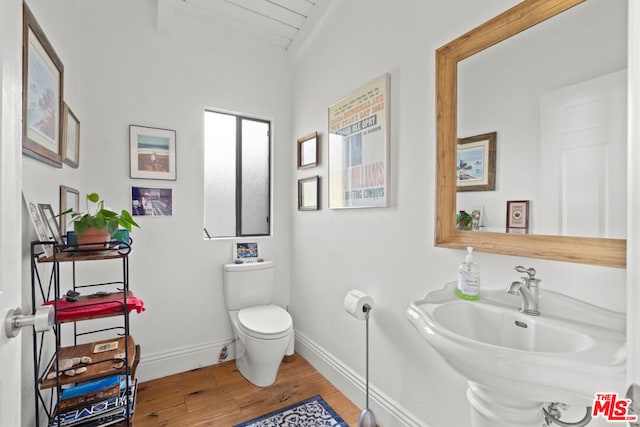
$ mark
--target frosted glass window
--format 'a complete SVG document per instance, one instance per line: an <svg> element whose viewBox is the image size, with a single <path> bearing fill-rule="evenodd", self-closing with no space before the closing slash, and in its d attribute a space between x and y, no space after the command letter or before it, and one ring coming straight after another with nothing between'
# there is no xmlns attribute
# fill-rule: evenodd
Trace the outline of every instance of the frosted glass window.
<svg viewBox="0 0 640 427"><path fill-rule="evenodd" d="M270 235L270 123L266 121L211 111L205 111L204 150L205 173L204 192L204 232L206 238L265 235Z"/></svg>
<svg viewBox="0 0 640 427"><path fill-rule="evenodd" d="M269 123L242 119L241 154L242 161L241 188L241 202L242 210L241 235L260 235L269 234L269 162Z"/></svg>

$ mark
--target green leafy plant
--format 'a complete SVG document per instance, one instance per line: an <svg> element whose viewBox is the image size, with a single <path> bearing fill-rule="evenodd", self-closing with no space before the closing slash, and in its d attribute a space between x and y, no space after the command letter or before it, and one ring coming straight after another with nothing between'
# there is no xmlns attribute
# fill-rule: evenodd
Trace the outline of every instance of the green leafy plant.
<svg viewBox="0 0 640 427"><path fill-rule="evenodd" d="M133 226L139 228L139 226L134 220L129 212L123 209L120 214L104 208L104 202L97 193L91 193L86 195L86 203L87 209L85 213L79 213L69 209L59 214L60 215L70 214L71 220L74 224L74 229L77 236L81 236L88 228L92 227L98 230L106 229L113 239L120 226L131 232ZM94 204L93 214L90 208L90 202Z"/></svg>
<svg viewBox="0 0 640 427"><path fill-rule="evenodd" d="M456 228L459 229L463 230L467 230L471 229L472 217L466 211L462 210L460 210L456 218Z"/></svg>

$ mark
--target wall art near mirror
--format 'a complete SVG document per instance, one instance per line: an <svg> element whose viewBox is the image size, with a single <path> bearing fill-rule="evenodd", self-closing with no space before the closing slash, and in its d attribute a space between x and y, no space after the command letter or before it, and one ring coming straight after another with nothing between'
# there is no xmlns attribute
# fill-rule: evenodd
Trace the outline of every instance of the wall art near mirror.
<svg viewBox="0 0 640 427"><path fill-rule="evenodd" d="M318 162L318 154L319 152L318 135L316 131L297 140L297 168L300 169L317 166Z"/></svg>
<svg viewBox="0 0 640 427"><path fill-rule="evenodd" d="M491 133L464 138L458 138L457 157L457 191L488 191L495 190L496 146L497 132L491 132Z"/></svg>
<svg viewBox="0 0 640 427"><path fill-rule="evenodd" d="M166 180L176 180L176 131L172 130L140 126L130 124L130 178L136 178Z"/></svg>
<svg viewBox="0 0 640 427"><path fill-rule="evenodd" d="M62 167L62 142L61 137L63 126L63 90L64 72L62 63L34 16L25 3L23 9L23 103L22 107L23 131L23 137L22 146L24 154L56 167Z"/></svg>
<svg viewBox="0 0 640 427"><path fill-rule="evenodd" d="M390 74L385 74L355 91L351 94L330 106L328 110L329 136L329 209L351 208L388 207L389 197L389 112Z"/></svg>
<svg viewBox="0 0 640 427"><path fill-rule="evenodd" d="M63 162L68 165L74 168L78 168L79 164L80 132L80 123L78 119L65 102L64 105L64 119L62 143Z"/></svg>
<svg viewBox="0 0 640 427"><path fill-rule="evenodd" d="M320 176L317 176L307 178L298 180L298 210L302 211L319 210L319 182Z"/></svg>

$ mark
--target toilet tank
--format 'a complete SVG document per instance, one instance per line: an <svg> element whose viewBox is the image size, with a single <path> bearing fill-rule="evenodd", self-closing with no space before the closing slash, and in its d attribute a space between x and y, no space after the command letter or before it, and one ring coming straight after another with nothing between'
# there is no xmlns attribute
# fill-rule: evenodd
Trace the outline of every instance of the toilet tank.
<svg viewBox="0 0 640 427"><path fill-rule="evenodd" d="M275 284L275 272L273 263L270 261L240 264L228 264L224 265L224 292L225 304L228 310L238 310L243 308L267 304L271 303L274 292Z"/></svg>

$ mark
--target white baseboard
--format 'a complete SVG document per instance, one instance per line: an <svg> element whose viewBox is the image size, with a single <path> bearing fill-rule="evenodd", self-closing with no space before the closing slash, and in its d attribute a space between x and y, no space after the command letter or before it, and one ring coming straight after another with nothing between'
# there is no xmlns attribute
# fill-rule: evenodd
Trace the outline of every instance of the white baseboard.
<svg viewBox="0 0 640 427"><path fill-rule="evenodd" d="M311 364L343 393L359 407L364 407L366 389L366 379L360 376L354 371L302 333L296 330L296 351ZM369 383L369 405L376 415L376 419L379 425L417 427L430 427L399 404L374 386Z"/></svg>
<svg viewBox="0 0 640 427"><path fill-rule="evenodd" d="M136 377L142 382L196 369L201 367L213 365L218 363L218 357L222 348L227 344L228 350L228 355L225 360L231 360L235 358L234 345L230 345L234 338L228 338L226 339L189 346L148 354L145 353L144 348L141 349L141 357L139 365L136 372Z"/></svg>

